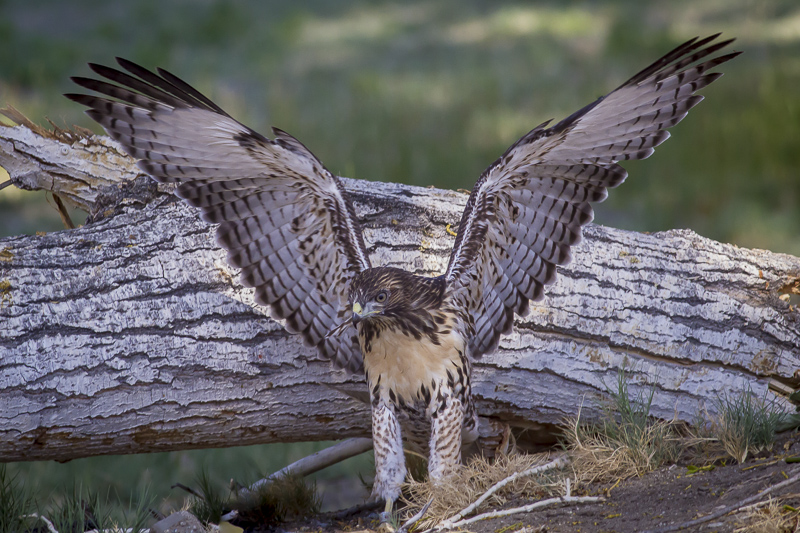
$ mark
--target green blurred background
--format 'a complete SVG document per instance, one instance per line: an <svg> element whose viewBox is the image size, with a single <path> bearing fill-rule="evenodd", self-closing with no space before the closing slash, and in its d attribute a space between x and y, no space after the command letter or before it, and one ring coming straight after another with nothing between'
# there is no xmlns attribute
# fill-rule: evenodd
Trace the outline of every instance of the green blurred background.
<svg viewBox="0 0 800 533"><path fill-rule="evenodd" d="M709 97L672 131L673 137L647 161L626 164L631 177L597 209L596 223L646 232L686 227L720 241L800 255L800 4L795 0L721 0L576 2L424 1L398 2L154 1L124 2L43 0L0 1L0 105L11 104L40 125L48 117L60 126L76 124L99 131L78 106L60 95L75 90L68 76L90 74L86 62L112 63L117 55L150 67L163 66L192 84L246 124L266 134L273 125L289 131L310 147L332 172L349 177L470 189L482 170L520 136L545 119L562 118L608 91L682 41L721 31L746 53L722 68L726 75L702 93ZM312 449L294 445L249 448L243 452L189 452L126 458L102 458L59 465L59 478L52 463L14 465L15 470L43 482L93 475L102 482L130 488L148 479L161 494L174 480L188 483L203 462L221 479L257 469L267 472ZM0 236L61 229L61 221L45 195L8 188L0 192ZM368 458L327 473L328 478L370 469Z"/></svg>

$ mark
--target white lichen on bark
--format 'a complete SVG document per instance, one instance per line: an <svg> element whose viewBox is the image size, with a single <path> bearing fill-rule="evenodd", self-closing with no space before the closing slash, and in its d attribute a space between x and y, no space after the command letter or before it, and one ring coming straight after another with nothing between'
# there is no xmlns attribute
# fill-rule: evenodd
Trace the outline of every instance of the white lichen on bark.
<svg viewBox="0 0 800 533"><path fill-rule="evenodd" d="M0 460L67 459L97 454L124 453L370 435L369 408L342 390L364 396L363 380L333 369L253 303L252 291L242 288L213 237L214 227L202 222L196 212L168 196L126 202L124 191L115 207L98 206L97 198L140 173L111 141L83 138L68 144L18 128L0 128L0 162L19 186L48 188L95 214L99 220L80 229L0 239ZM649 235L589 225L569 264L527 317L517 319L514 334L502 338L498 351L474 363L474 389L486 431L487 420L530 429L525 435L532 440L548 438L551 428L584 404L584 414L596 413L592 399L614 384L619 367L626 365L635 391L655 381L654 415L692 421L698 412L714 411L714 397L749 389L762 396L772 383L796 387L800 378L800 312L779 297L798 287L800 258L718 243L684 230ZM392 184L345 180L364 228L373 264L393 265L424 274L441 273L455 238L446 232L447 223L456 227L466 194Z"/></svg>

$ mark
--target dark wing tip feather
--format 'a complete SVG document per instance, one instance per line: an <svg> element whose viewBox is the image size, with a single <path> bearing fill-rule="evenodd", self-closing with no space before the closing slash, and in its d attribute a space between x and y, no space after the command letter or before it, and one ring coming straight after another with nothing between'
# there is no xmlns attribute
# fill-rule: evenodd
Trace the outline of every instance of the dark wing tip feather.
<svg viewBox="0 0 800 533"><path fill-rule="evenodd" d="M71 76L70 79L71 81L80 86L90 90L94 90L93 86L96 82L97 84L97 80L81 76Z"/></svg>
<svg viewBox="0 0 800 533"><path fill-rule="evenodd" d="M288 150L318 162L321 165L318 159L303 143L293 136L280 128L272 127L275 142Z"/></svg>
<svg viewBox="0 0 800 533"><path fill-rule="evenodd" d="M704 59L732 43L734 38L714 43L719 33L701 39L696 37L679 45L634 75L613 91L578 110L548 129L543 125L533 129L516 142L481 175L467 203L446 275L456 291L467 289L467 309L460 310L482 321L468 345L479 355L493 349L509 327L508 313L527 311L530 302L544 298L544 286L555 282L558 266L571 260L570 248L581 240L581 227L594 217L589 203L605 200L609 188L617 187L628 175L616 161L649 157L670 135L667 129L681 121L704 97L695 93L723 75L710 70L740 55L740 50ZM503 219L497 216L497 199L515 187L528 191L539 191L539 196L514 195L519 204L554 222L525 227L515 222L504 229L508 237L493 242L486 229L490 224L503 224ZM518 292L512 294L503 288L503 295L473 287L474 280L483 279L481 261L493 261L493 255L481 252L486 246L504 247L505 239L528 247L525 253L515 253L513 261L495 265ZM570 205L579 212L561 220ZM504 306L505 313L498 312L498 302ZM579 127L581 135L572 135L574 129ZM509 211L507 216L516 217L517 211ZM549 197L549 202L533 199ZM535 231L535 240L531 240L531 231ZM553 179L562 184L559 190ZM540 237L549 243L541 245Z"/></svg>
<svg viewBox="0 0 800 533"><path fill-rule="evenodd" d="M154 88L160 93L166 93L177 99L185 105L208 110L229 117L227 113L200 92L176 76L158 67L157 74L129 60L116 56L117 63L126 71L142 80L146 86ZM104 67L108 73L118 73L123 76L129 76L108 67ZM100 75L108 77L105 73Z"/></svg>
<svg viewBox="0 0 800 533"><path fill-rule="evenodd" d="M337 367L362 369L360 350L350 331L348 336L326 343L321 340L337 315L328 293L335 290L338 299L346 294L348 281L355 273L369 267L368 253L352 206L339 182L301 142L277 128L274 141L235 121L216 104L187 83L164 69L149 70L129 60L117 58L119 69L92 63L88 66L97 77L72 77L78 86L93 92L89 94L67 93L69 99L87 107L86 113L105 128L109 135L120 142L126 152L138 159L137 166L157 181L179 183L175 194L191 206L200 208L204 221L223 224L217 234L218 240L228 251L228 262L241 270L241 284L255 289L255 302L268 308L272 316L283 321L289 331L301 334L305 345L316 346L322 356L331 360ZM305 216L307 210L325 222L293 232L288 229L298 215ZM341 195L330 187L332 181Z"/></svg>
<svg viewBox="0 0 800 533"><path fill-rule="evenodd" d="M102 80L78 76L70 77L72 81L83 88L116 98L127 104L149 108L151 104L162 103L172 107L195 107L208 110L230 118L227 113L198 91L177 77L160 69L161 76L131 61L117 57L117 62L126 72L95 63L87 64L91 70L103 78ZM79 101L71 94L68 98L87 106L86 100ZM107 81L119 84L115 85Z"/></svg>
<svg viewBox="0 0 800 533"><path fill-rule="evenodd" d="M117 77L122 76L133 79L131 76L111 67L91 62L87 64L91 70L97 74L104 77L109 79L113 79Z"/></svg>
<svg viewBox="0 0 800 533"><path fill-rule="evenodd" d="M618 89L633 84L639 83L683 56L692 50L694 50L715 39L722 33L720 32L698 41L699 37L695 37L679 45L646 67L624 82Z"/></svg>
<svg viewBox="0 0 800 533"><path fill-rule="evenodd" d="M696 37L681 44L654 62L643 69L623 83L617 90L627 86L638 84L663 71L664 75L669 75L682 68L709 55L734 42L735 38L730 39L716 43L708 47L702 48L722 34L720 32L702 39ZM733 58L742 52L729 53L730 58L722 60L719 64Z"/></svg>
<svg viewBox="0 0 800 533"><path fill-rule="evenodd" d="M91 103L96 99L96 97L80 93L64 93L63 96L79 104L91 107ZM74 82L76 79L74 76L72 79Z"/></svg>
<svg viewBox="0 0 800 533"><path fill-rule="evenodd" d="M229 116L226 112L215 103L192 86L170 72L159 67L157 71L159 75L172 85L180 90L183 94L188 95L195 101L202 103L204 107L225 116Z"/></svg>

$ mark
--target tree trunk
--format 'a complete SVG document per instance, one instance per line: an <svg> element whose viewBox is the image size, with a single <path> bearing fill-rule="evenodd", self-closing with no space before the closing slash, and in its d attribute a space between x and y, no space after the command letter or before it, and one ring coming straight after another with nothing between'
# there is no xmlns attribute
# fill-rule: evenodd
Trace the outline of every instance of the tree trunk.
<svg viewBox="0 0 800 533"><path fill-rule="evenodd" d="M0 163L20 188L45 188L90 211L93 222L73 230L0 239L0 461L52 459L65 460L86 456L368 436L370 425L363 378L336 371L254 304L252 290L242 288L213 237L214 228L200 220L197 212L158 190L108 138L59 132L42 135L20 126L0 129ZM762 397L770 387L781 392L800 384L800 313L786 298L800 291L800 258L717 243L683 229L648 235L589 224L572 260L527 317L517 319L514 333L503 338L497 351L475 362L473 382L487 437L503 422L524 430L529 441L546 441L565 416L597 414L594 398L615 384L619 367L627 366L634 394L655 382L654 415L691 421L700 413L715 414L717 397L750 389ZM398 266L424 275L442 272L454 240L445 228L457 225L467 194L386 183L345 180L363 226L374 264Z"/></svg>

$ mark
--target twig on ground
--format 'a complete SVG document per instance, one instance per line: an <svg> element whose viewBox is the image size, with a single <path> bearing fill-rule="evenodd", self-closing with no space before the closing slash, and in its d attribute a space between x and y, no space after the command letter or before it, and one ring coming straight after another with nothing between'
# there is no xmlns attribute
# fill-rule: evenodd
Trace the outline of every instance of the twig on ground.
<svg viewBox="0 0 800 533"><path fill-rule="evenodd" d="M785 460L786 456L778 456L777 458L758 463L742 468L741 471L745 471L760 467L766 466L770 466L779 462Z"/></svg>
<svg viewBox="0 0 800 533"><path fill-rule="evenodd" d="M700 518L682 523L646 531L645 533L668 533L695 526L725 515L733 511L737 511L751 503L756 501L774 491L800 481L800 469L798 472L785 481L769 487L752 496L746 498L735 504Z"/></svg>
<svg viewBox="0 0 800 533"><path fill-rule="evenodd" d="M229 512L224 514L220 516L220 521L230 522L238 518L239 516L239 511L235 509Z"/></svg>
<svg viewBox="0 0 800 533"><path fill-rule="evenodd" d="M561 467L567 464L568 460L565 455L547 464L535 466L507 477L492 486L471 504L434 527L425 531L425 533L460 527L481 520L525 512L559 503L571 503L599 501L603 498L595 497L572 497L570 479L566 480L566 495L536 502L528 505L516 508L489 512L467 519L463 518L472 513L494 494L507 485L518 479ZM430 505L433 500L432 497L421 512L414 516L412 520L418 521Z"/></svg>
<svg viewBox="0 0 800 533"><path fill-rule="evenodd" d="M249 487L249 491L255 491L279 477L290 475L305 476L347 459L365 452L372 448L372 438L350 438L295 462L272 474L268 477L255 482Z"/></svg>
<svg viewBox="0 0 800 533"><path fill-rule="evenodd" d="M610 496L611 491L617 487L618 487L622 480L622 479L623 478L619 477L616 482L612 486L605 490L606 494Z"/></svg>
<svg viewBox="0 0 800 533"><path fill-rule="evenodd" d="M506 516L519 513L528 512L541 508L551 506L560 503L592 503L604 501L603 497L585 496L581 497L571 496L560 496L544 500L539 501L525 506L514 508L489 512L448 524L446 529L457 528L482 520ZM434 529L430 529L423 533L434 531Z"/></svg>
<svg viewBox="0 0 800 533"><path fill-rule="evenodd" d="M22 518L36 518L40 520L45 522L50 533L59 533L52 522L44 516L34 513L26 515L23 515Z"/></svg>
<svg viewBox="0 0 800 533"><path fill-rule="evenodd" d="M536 466L522 472L516 473L495 484L491 487L480 497L474 502L463 510L442 522L436 529L440 530L452 527L453 523L458 521L475 510L493 494L506 485L521 477L525 477L545 471L554 469L566 465L567 461L566 455L544 465Z"/></svg>
<svg viewBox="0 0 800 533"><path fill-rule="evenodd" d="M413 527L423 517L430 507L434 500L432 496L419 512L406 521L397 531L397 533L407 533L409 529Z"/></svg>
<svg viewBox="0 0 800 533"><path fill-rule="evenodd" d="M178 482L174 484L169 488L179 488L183 490L204 501L205 497L194 489L183 484Z"/></svg>
<svg viewBox="0 0 800 533"><path fill-rule="evenodd" d="M281 477L291 475L303 477L349 458L365 452L372 448L372 438L350 438L299 460L270 475L253 483L247 488L242 488L240 493L245 494L257 491L266 485ZM238 517L238 510L234 509L220 518L229 521Z"/></svg>
<svg viewBox="0 0 800 533"><path fill-rule="evenodd" d="M738 512L744 512L759 508L769 504L772 499L766 500L747 505L736 510ZM800 494L800 493L791 493L780 496L780 498L785 499L797 498Z"/></svg>

